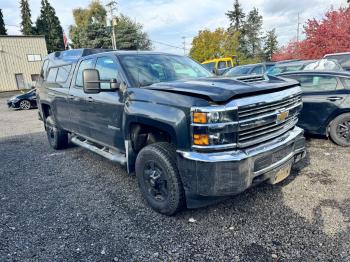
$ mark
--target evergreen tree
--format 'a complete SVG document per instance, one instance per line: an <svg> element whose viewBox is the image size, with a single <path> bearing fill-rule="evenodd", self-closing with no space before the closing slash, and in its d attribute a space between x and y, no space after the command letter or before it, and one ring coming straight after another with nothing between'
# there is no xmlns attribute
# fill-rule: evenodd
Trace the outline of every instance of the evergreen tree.
<svg viewBox="0 0 350 262"><path fill-rule="evenodd" d="M250 11L244 24L242 28L241 46L241 50L244 55L249 58L259 56L261 53L261 49L262 39L261 34L263 22L263 17L259 14L258 9L255 8L251 11Z"/></svg>
<svg viewBox="0 0 350 262"><path fill-rule="evenodd" d="M73 34L75 38L72 38L73 43L75 48L112 48L111 34L105 24L99 23L94 23L81 28L75 28L72 30L78 30ZM73 31L71 30L71 35Z"/></svg>
<svg viewBox="0 0 350 262"><path fill-rule="evenodd" d="M0 9L0 35L7 35L7 31L5 27L5 24L3 18L2 9Z"/></svg>
<svg viewBox="0 0 350 262"><path fill-rule="evenodd" d="M41 0L41 6L40 15L36 22L36 33L39 35L44 35L46 40L47 48L49 53L60 50L64 50L63 34L63 30L60 24L58 17L56 16L55 9L49 4L48 0Z"/></svg>
<svg viewBox="0 0 350 262"><path fill-rule="evenodd" d="M151 41L149 39L147 33L142 31L142 25L138 23L133 21L127 16L121 15L115 27L116 41L116 45L117 49L132 50L150 50L152 47Z"/></svg>
<svg viewBox="0 0 350 262"><path fill-rule="evenodd" d="M264 51L263 49L264 55L264 57L266 61L271 61L273 56L278 50L278 43L277 39L276 30L274 29L272 30L267 32L267 34L265 38Z"/></svg>
<svg viewBox="0 0 350 262"><path fill-rule="evenodd" d="M23 34L24 35L32 35L33 33L33 28L31 18L31 13L28 2L27 0L22 0L20 1L21 15L22 20L21 23L21 31Z"/></svg>
<svg viewBox="0 0 350 262"><path fill-rule="evenodd" d="M226 13L226 16L229 18L230 22L230 26L229 31L238 31L240 30L243 23L244 22L245 14L238 0L235 0L234 4L233 5L233 10Z"/></svg>

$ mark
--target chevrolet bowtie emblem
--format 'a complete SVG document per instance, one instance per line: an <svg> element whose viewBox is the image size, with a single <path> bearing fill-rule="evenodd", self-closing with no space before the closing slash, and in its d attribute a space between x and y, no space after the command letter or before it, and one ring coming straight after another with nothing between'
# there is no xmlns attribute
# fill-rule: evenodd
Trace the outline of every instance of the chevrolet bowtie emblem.
<svg viewBox="0 0 350 262"><path fill-rule="evenodd" d="M287 119L289 115L289 111L280 111L279 113L278 111L277 118L276 122L279 123L283 122Z"/></svg>

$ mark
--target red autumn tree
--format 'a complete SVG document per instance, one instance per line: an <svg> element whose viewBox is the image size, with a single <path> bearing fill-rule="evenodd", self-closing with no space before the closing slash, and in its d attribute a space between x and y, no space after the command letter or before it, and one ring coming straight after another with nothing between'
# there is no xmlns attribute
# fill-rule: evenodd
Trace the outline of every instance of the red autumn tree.
<svg viewBox="0 0 350 262"><path fill-rule="evenodd" d="M322 58L326 53L345 52L350 51L350 8L341 8L338 10L331 10L326 13L324 18L319 21L315 19L308 20L304 28L306 38L302 41L298 43L295 41L290 42L287 46L283 47L273 56L273 60L277 61L296 58L301 59L317 59Z"/></svg>

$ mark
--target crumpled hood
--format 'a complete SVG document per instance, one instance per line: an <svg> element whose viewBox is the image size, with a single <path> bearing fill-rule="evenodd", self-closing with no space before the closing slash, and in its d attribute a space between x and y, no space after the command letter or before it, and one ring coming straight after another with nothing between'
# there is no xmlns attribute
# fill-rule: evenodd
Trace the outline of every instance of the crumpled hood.
<svg viewBox="0 0 350 262"><path fill-rule="evenodd" d="M250 84L235 80L231 78L203 78L192 80L185 80L170 82L165 82L157 83L143 88L164 91L184 94L186 95L206 97L215 102L224 102L236 97L242 97L257 94L261 94L278 91L297 85L299 83L293 80L287 81L286 79L276 78L275 77L269 80Z"/></svg>

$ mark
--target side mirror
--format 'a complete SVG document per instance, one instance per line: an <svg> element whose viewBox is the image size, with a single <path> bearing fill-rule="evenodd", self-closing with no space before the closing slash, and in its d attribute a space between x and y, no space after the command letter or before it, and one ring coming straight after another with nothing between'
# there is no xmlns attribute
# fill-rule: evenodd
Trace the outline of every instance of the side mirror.
<svg viewBox="0 0 350 262"><path fill-rule="evenodd" d="M84 92L90 94L95 94L100 92L101 90L100 82L100 78L98 70L94 69L85 69L83 72L83 78Z"/></svg>

